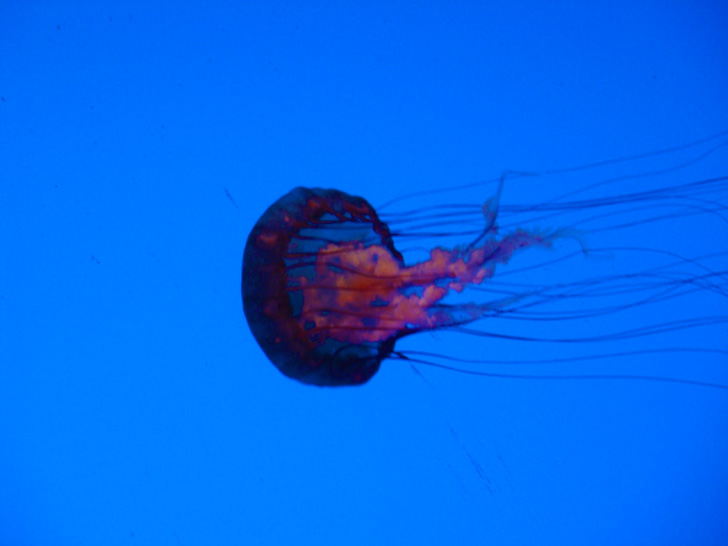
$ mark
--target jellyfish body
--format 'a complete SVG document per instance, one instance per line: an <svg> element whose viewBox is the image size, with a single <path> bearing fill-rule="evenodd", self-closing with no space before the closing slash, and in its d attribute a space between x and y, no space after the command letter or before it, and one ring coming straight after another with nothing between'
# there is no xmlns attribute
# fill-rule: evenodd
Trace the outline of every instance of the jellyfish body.
<svg viewBox="0 0 728 546"><path fill-rule="evenodd" d="M484 230L474 243L451 249L440 247L431 249L429 259L408 266L394 244L390 229L366 200L337 190L299 187L279 199L260 218L249 235L245 249L242 279L242 291L245 313L252 332L269 359L286 375L304 383L326 386L358 385L366 382L377 372L383 359L391 356L397 339L417 332L467 324L508 303L512 298L484 303L445 304L442 300L450 293L460 293L469 286L480 285L493 276L497 265L507 263L516 251L532 247L548 247L557 235L519 229L500 237L495 226L497 204L493 200L483 206Z"/></svg>

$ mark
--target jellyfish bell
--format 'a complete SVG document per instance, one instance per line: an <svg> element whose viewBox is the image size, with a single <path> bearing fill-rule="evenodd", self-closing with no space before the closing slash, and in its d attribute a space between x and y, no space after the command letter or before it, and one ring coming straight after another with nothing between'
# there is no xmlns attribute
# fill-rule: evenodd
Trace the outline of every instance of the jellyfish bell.
<svg viewBox="0 0 728 546"><path fill-rule="evenodd" d="M423 331L442 332L518 342L547 342L560 348L555 355L544 351L540 361L555 363L645 353L645 348L594 352L580 357L565 349L575 344L614 343L697 328L723 327L725 316L681 316L676 320L649 322L619 331L596 330L588 321L678 301L700 294L714 298L726 295L725 251L721 247L711 254L684 256L671 250L669 231L661 231L668 244L645 247L632 242L635 226L674 224L699 218L725 222L726 176L673 182L669 176L727 146L724 134L667 151L547 173L510 173L494 180L481 204L463 201L449 205L442 197L460 191L471 194L484 186L471 185L405 196L375 208L366 200L335 189L297 188L280 198L261 216L248 237L243 260L242 289L244 308L251 331L266 355L285 375L304 383L325 386L361 385L374 377L385 359L425 364L476 375L553 378L576 377L662 380L720 386L711 382L653 375L602 373L559 375L483 370L483 364L518 363L517 359L474 358L470 355L395 349L397 341ZM524 187L520 181L579 175L617 166L622 173L594 176L571 189L519 205L504 201L500 194ZM636 256L634 269L580 275L579 262L601 260L614 270L614 256ZM624 172L624 164L667 155L677 163L657 170L641 167ZM616 241L628 240L632 245L595 246L592 241L599 233L618 234ZM648 351L723 352L715 348L673 347L658 343ZM493 321L516 323L515 331L505 332L483 326ZM557 327L539 337L536 333L544 324ZM559 265L566 267L559 278L552 278ZM635 184L645 178L650 184Z"/></svg>
<svg viewBox="0 0 728 546"><path fill-rule="evenodd" d="M322 270L326 271L325 259L331 260L333 268L345 253L345 249L337 250L336 245L344 245L377 235L380 249L385 249L398 259L402 259L394 248L387 226L379 220L373 208L363 199L350 196L336 190L307 189L298 187L279 199L260 218L249 235L244 254L242 289L244 309L251 331L268 358L287 376L305 383L317 385L354 385L366 382L376 373L382 360L391 355L395 339L365 339L352 343L342 333L346 331L343 325L329 333L322 325L338 318L344 319L343 311L323 308L317 310L311 300L313 291L336 292L337 286L326 286L315 276ZM317 318L323 323L320 327L316 325Z"/></svg>

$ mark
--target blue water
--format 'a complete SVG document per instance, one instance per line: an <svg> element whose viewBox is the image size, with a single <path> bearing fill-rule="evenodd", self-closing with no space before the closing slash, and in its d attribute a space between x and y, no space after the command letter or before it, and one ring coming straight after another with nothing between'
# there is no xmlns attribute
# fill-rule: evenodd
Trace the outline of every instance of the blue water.
<svg viewBox="0 0 728 546"><path fill-rule="evenodd" d="M248 233L265 208L296 185L332 187L365 197L376 206L402 194L498 178L504 170L546 171L682 145L728 129L727 10L717 2L624 2L590 6L566 2L323 3L263 2L84 4L21 2L3 8L0 29L0 546L271 544L322 545L640 545L725 544L728 540L728 390L654 381L490 379L391 361L363 388L325 389L304 386L281 375L260 350L245 323L240 296L240 262ZM606 233L584 234L586 246L640 244L694 257L727 250L726 215L700 214ZM728 384L726 354L691 351L585 361L552 367L546 373L660 375ZM723 290L700 289L662 305L575 322L547 336L599 334L675 318L723 316L726 302ZM500 360L537 359L572 351L571 345L520 343L439 332L410 338L401 348ZM504 188L503 204L537 203L612 176L592 171L519 180ZM628 350L683 347L728 351L725 323L632 340ZM722 148L683 169L634 179L621 192L728 175L728 153ZM578 261L571 274L625 273L652 266L617 253ZM700 154L671 152L653 157L648 165L618 164L618 176L670 169ZM482 203L493 193L491 184L458 195L458 202ZM609 342L586 346L588 355L622 350ZM511 332L532 333L528 322L514 321ZM575 250L567 240L553 254ZM725 257L709 265L725 272ZM636 222L653 212L634 210Z"/></svg>

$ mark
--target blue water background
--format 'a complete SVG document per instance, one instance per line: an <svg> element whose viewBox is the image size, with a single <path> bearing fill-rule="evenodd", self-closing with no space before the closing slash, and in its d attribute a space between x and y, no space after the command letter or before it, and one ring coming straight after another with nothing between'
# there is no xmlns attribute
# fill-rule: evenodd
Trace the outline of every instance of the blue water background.
<svg viewBox="0 0 728 546"><path fill-rule="evenodd" d="M348 390L305 387L284 377L268 362L248 330L239 295L242 253L248 232L268 205L296 185L335 187L379 204L400 194L492 179L507 169L539 172L684 144L728 128L728 11L721 2L257 2L4 2L0 24L0 546L133 545L475 545L716 545L728 542L728 391L655 382L495 380L387 362L369 385ZM727 382L725 355L675 354L598 363L601 372L654 373ZM542 346L440 334L410 339L406 347L455 351L473 358L539 358ZM702 218L690 224L662 223L654 244L693 256L727 248L725 222ZM573 176L505 188L504 201L523 203L579 186ZM671 304L700 317L724 314L726 298L706 291ZM679 344L728 350L724 326L675 334ZM728 174L725 152L669 179L683 182ZM485 202L492 188L474 188L469 202ZM591 361L554 370L590 374ZM646 306L638 321L660 320L660 310ZM626 326L618 314L599 325L615 331ZM643 229L637 225L614 239L626 244ZM668 153L650 166L669 167L680 158ZM632 348L659 345L662 341L640 337ZM612 272L623 265L595 261Z"/></svg>

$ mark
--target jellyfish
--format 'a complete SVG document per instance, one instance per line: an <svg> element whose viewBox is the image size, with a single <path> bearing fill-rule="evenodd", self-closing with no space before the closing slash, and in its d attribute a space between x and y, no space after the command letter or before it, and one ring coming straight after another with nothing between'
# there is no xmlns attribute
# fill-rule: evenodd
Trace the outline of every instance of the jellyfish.
<svg viewBox="0 0 728 546"><path fill-rule="evenodd" d="M444 350L438 353L396 348L398 342L415 334L444 331L483 338L556 344L563 348L574 343L615 342L697 328L722 328L728 318L720 315L647 322L615 332L589 329L590 320L662 304L675 305L696 292L715 299L726 297L725 239L718 238L715 252L685 256L671 250L670 244L649 246L631 244L635 226L655 225L665 241L682 235L670 232L671 226L698 218L714 220L725 237L727 176L679 180L687 168L728 147L725 132L715 136L672 149L566 169L536 173L508 172L490 182L490 194L483 203L445 202L443 195L485 188L486 182L403 196L375 208L366 199L335 189L296 187L265 210L248 236L243 258L242 293L244 311L252 333L267 357L283 374L302 383L321 386L350 386L368 383L386 359L429 365L469 374L500 377L636 379L671 381L726 389L723 383L635 373L538 375L484 371L479 365L499 360L456 357ZM619 174L609 172L565 192L522 204L504 203L503 195L515 188L521 197L528 188L518 182L538 180L542 190L548 178L574 176L621 167ZM545 336L491 331L478 326L497 319L559 325ZM641 349L573 356L564 349L542 360L554 363L646 352ZM667 156L675 164L624 172L623 165ZM647 352L686 351L728 353L722 349L657 345ZM591 240L601 232L618 235L622 245L595 246ZM608 264L599 274L580 275L578 261ZM615 270L615 254L637 264L632 271ZM554 270L565 266L569 278L553 279ZM518 274L532 276L529 283L506 280ZM435 239L443 242L426 248L411 245ZM586 328L586 334L576 338L568 332ZM647 179L650 183L638 188L634 181ZM484 341L482 354L492 354Z"/></svg>

